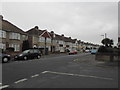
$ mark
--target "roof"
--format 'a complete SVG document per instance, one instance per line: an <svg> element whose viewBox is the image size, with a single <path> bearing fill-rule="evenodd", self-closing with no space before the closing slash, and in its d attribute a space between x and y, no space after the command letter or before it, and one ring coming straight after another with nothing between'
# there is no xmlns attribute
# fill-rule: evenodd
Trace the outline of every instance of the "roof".
<svg viewBox="0 0 120 90"><path fill-rule="evenodd" d="M43 33L45 31L43 30L44 31L40 30L36 29L37 28L33 28L29 30L25 33L28 33L30 35L37 35L37 36Z"/></svg>
<svg viewBox="0 0 120 90"><path fill-rule="evenodd" d="M30 35L41 36L51 38L51 36L49 32L46 31L48 30L41 30L37 28L36 29L36 25L35 27L27 31L26 34L27 32L30 37Z"/></svg>
<svg viewBox="0 0 120 90"><path fill-rule="evenodd" d="M24 31L13 24L6 20L1 19L0 22L0 29L11 32L14 32L22 34L26 34Z"/></svg>
<svg viewBox="0 0 120 90"><path fill-rule="evenodd" d="M58 40L64 40L63 36L56 34L55 35L55 39Z"/></svg>
<svg viewBox="0 0 120 90"><path fill-rule="evenodd" d="M64 41L67 42L72 42L73 40L69 37L64 37Z"/></svg>

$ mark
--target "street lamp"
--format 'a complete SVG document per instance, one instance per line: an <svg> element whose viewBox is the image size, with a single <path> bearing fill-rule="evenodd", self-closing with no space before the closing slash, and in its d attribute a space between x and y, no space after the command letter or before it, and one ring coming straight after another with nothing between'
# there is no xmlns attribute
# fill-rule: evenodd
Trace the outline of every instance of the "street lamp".
<svg viewBox="0 0 120 90"><path fill-rule="evenodd" d="M51 39L51 52L53 52L53 41L55 37L55 35L54 31L51 31L52 36Z"/></svg>
<svg viewBox="0 0 120 90"><path fill-rule="evenodd" d="M107 38L107 34L105 32L105 35L100 35L103 36L103 40L105 38Z"/></svg>
<svg viewBox="0 0 120 90"><path fill-rule="evenodd" d="M101 35L103 38L104 40L104 35Z"/></svg>
<svg viewBox="0 0 120 90"><path fill-rule="evenodd" d="M45 36L45 48L44 46L45 50L44 54L46 55L47 54L46 49L46 40L47 38Z"/></svg>

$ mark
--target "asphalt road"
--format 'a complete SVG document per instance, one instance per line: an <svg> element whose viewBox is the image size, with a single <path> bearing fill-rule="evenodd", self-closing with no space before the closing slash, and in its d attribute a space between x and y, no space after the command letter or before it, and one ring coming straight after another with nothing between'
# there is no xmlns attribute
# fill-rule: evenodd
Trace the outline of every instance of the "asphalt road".
<svg viewBox="0 0 120 90"><path fill-rule="evenodd" d="M0 87L1 88L118 88L118 67L115 65L108 65L103 62L96 61L94 60L95 56L88 53L82 53L84 54L71 55L67 55L54 57L42 58L38 60L39 59L24 61L17 61L9 63L6 63L2 65L2 87Z"/></svg>

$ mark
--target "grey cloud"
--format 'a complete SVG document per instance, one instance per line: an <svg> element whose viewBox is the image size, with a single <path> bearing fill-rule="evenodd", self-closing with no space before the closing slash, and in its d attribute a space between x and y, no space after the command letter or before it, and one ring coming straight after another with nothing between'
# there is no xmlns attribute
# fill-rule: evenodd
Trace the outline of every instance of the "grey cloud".
<svg viewBox="0 0 120 90"><path fill-rule="evenodd" d="M107 2L108 3L93 2L89 3L89 2L84 3L82 2L74 2L68 3L70 2L64 3L66 2L58 3L53 2L49 3L36 3L32 2L34 3L3 3L3 14L5 18L11 21L24 30L27 30L37 25L41 28L39 29L48 29L48 31L55 30L53 31L59 34L65 34L66 36L70 36L73 38L77 38L83 40L92 42L96 43L100 43L101 38L103 38L99 35L106 33L108 33L109 37L114 39L115 42L117 42L116 33L117 35L117 27L118 20L117 3L113 3Z"/></svg>

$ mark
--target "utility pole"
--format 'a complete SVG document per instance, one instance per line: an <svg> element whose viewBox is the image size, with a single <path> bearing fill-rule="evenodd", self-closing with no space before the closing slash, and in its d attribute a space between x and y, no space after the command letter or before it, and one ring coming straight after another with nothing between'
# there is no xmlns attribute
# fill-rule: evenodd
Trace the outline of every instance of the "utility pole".
<svg viewBox="0 0 120 90"><path fill-rule="evenodd" d="M103 40L104 39L104 35L100 35L103 36Z"/></svg>
<svg viewBox="0 0 120 90"><path fill-rule="evenodd" d="M107 34L105 32L105 35L100 35L103 36L103 40L105 38L107 38Z"/></svg>
<svg viewBox="0 0 120 90"><path fill-rule="evenodd" d="M107 38L107 34L105 32L105 38Z"/></svg>

